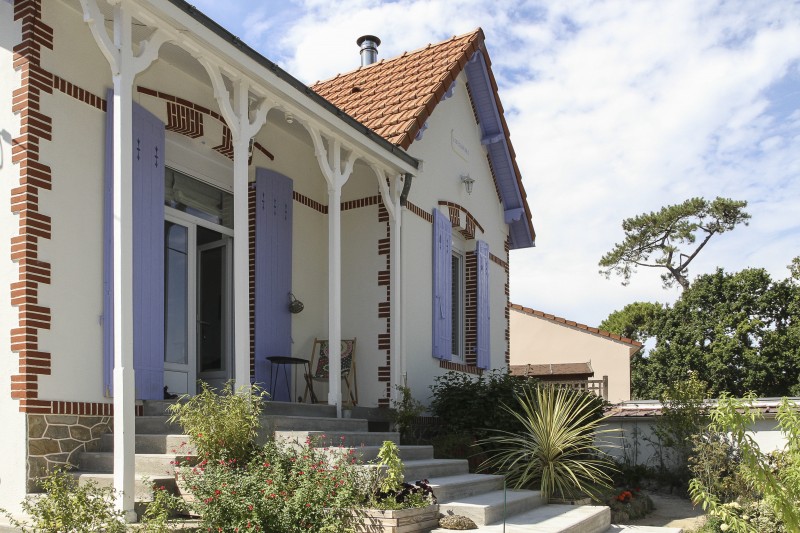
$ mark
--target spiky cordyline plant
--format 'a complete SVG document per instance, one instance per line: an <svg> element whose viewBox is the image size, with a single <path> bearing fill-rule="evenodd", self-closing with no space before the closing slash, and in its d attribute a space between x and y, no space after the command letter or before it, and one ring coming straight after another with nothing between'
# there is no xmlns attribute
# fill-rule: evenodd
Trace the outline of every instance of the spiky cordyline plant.
<svg viewBox="0 0 800 533"><path fill-rule="evenodd" d="M598 429L601 419L595 416L596 402L590 395L572 390L551 386L541 385L517 397L518 405L516 409L504 404L503 408L520 421L524 428L519 434L500 430L479 442L493 450L490 457L481 466L505 474L510 485L519 488L540 480L540 488L543 497L548 499L555 495L564 498L571 497L577 492L592 495L611 486L612 480L609 473L616 469L612 462L603 458L595 442L597 436L616 432L610 429Z"/></svg>

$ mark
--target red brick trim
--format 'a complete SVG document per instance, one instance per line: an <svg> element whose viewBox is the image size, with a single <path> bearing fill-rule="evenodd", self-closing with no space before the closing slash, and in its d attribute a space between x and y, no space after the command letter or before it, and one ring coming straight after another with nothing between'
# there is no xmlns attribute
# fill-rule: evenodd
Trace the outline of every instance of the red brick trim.
<svg viewBox="0 0 800 533"><path fill-rule="evenodd" d="M465 276L464 299L464 359L467 366L477 366L477 297L477 254L475 251L465 252L465 267L464 272Z"/></svg>
<svg viewBox="0 0 800 533"><path fill-rule="evenodd" d="M310 208L323 214L327 215L328 211L327 205L322 204L294 190L293 197L294 201L300 204Z"/></svg>
<svg viewBox="0 0 800 533"><path fill-rule="evenodd" d="M489 257L491 261L507 270L509 269L509 263L505 261L494 255L495 254L489 253Z"/></svg>
<svg viewBox="0 0 800 533"><path fill-rule="evenodd" d="M56 75L53 75L53 88L84 103L104 112L107 110L107 104L106 100Z"/></svg>
<svg viewBox="0 0 800 533"><path fill-rule="evenodd" d="M432 224L433 222L433 216L431 213L424 210L414 204L410 202L406 202L405 207L412 213Z"/></svg>
<svg viewBox="0 0 800 533"><path fill-rule="evenodd" d="M166 129L193 138L201 137L204 133L203 122L203 117L207 115L221 123L223 127L223 138L221 143L212 149L233 160L233 151L230 131L224 118L218 113L205 107L171 94L141 86L137 86L136 91L142 94L166 101L168 122ZM253 142L253 149L259 151L271 160L276 159L273 154L258 142ZM248 164L252 164L252 155Z"/></svg>
<svg viewBox="0 0 800 533"><path fill-rule="evenodd" d="M114 416L114 408L113 403L107 402L83 402L51 400L36 400L27 400L25 412L33 414L77 415L98 416ZM143 416L143 404L135 404L135 416Z"/></svg>
<svg viewBox="0 0 800 533"><path fill-rule="evenodd" d="M448 361L444 361L440 360L439 363L440 368L448 370L463 372L476 375L481 375L483 372L483 370L475 366L464 364Z"/></svg>
<svg viewBox="0 0 800 533"><path fill-rule="evenodd" d="M18 279L10 284L11 303L18 311L17 323L10 331L10 349L18 355L19 373L11 376L11 397L19 401L20 412L37 412L52 408L51 403L38 400L38 376L51 374L51 353L39 351L39 331L50 329L51 309L39 302L39 285L51 283L51 264L39 260L39 241L51 239L51 218L39 211L39 190L51 190L52 169L40 160L40 144L52 140L52 118L41 112L41 93L52 94L55 83L54 76L41 68L41 48L53 49L53 29L42 22L42 0L17 0L14 4L14 20L22 23L21 41L13 49L13 66L21 75L20 86L12 92L12 111L20 116L20 134L12 140L12 163L19 168L19 185L11 190L11 212L18 216L18 232L11 237L11 260L17 265Z"/></svg>
<svg viewBox="0 0 800 533"><path fill-rule="evenodd" d="M341 211L343 211L381 204L382 206L382 199L380 195L376 195L355 200L346 201L341 203Z"/></svg>
<svg viewBox="0 0 800 533"><path fill-rule="evenodd" d="M460 227L460 213L463 212L466 218L465 229L459 231L466 239L473 239L475 236L475 230L476 226L483 234L485 230L477 220L467 209L460 205L449 201L439 201L438 205L443 206L447 206L453 227Z"/></svg>
<svg viewBox="0 0 800 533"><path fill-rule="evenodd" d="M504 244L504 250L506 258L504 262L505 277L504 290L506 299L505 316L505 339L506 343L505 358L506 367L510 367L510 309L511 305L510 298L510 251L511 239L508 235ZM490 253L490 258L494 257Z"/></svg>
<svg viewBox="0 0 800 533"><path fill-rule="evenodd" d="M173 102L167 102L167 124L165 129L168 131L173 131L191 138L197 138L203 136L204 132L204 128L203 119L204 115L195 109Z"/></svg>
<svg viewBox="0 0 800 533"><path fill-rule="evenodd" d="M379 269L377 280L378 286L385 289L385 297L378 302L378 317L386 321L384 331L379 331L377 337L378 350L384 352L386 364L378 366L377 375L377 381L385 385L385 393L383 398L378 398L378 407L389 407L392 389L391 376L392 359L391 354L391 256L391 234L389 214L382 201L380 195L362 200L368 200L378 204L378 222L385 226L385 237L378 239L378 254L385 258L385 268Z"/></svg>

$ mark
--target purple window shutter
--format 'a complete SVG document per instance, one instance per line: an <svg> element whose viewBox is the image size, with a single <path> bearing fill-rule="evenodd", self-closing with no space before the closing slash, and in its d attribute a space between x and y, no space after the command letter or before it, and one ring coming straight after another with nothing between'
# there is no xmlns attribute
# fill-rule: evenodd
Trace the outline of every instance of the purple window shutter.
<svg viewBox="0 0 800 533"><path fill-rule="evenodd" d="M164 181L165 126L157 117L133 102L133 246L134 366L136 378L137 399L163 399L164 355Z"/></svg>
<svg viewBox="0 0 800 533"><path fill-rule="evenodd" d="M452 248L451 225L450 220L437 209L433 209L433 318L432 326L433 340L433 357L444 360L450 360L452 355L452 273L451 267L452 259Z"/></svg>
<svg viewBox="0 0 800 533"><path fill-rule="evenodd" d="M164 124L155 116L133 102L133 173L133 334L134 364L137 399L163 399L164 321L164 168L165 135ZM104 392L109 396L113 391L113 245L113 178L112 169L113 145L112 132L113 110L113 92L109 91L106 148L106 177L104 191L104 350Z"/></svg>
<svg viewBox="0 0 800 533"><path fill-rule="evenodd" d="M287 387L283 374L285 369L289 374L289 383L293 382L291 377L294 367L283 368L275 367L265 358L273 356L291 356L291 314L289 310L289 295L291 291L293 188L293 183L291 179L274 171L258 168L256 174L255 265L255 352L255 381L268 390L273 400L291 401L291 392ZM272 384L272 371L277 371L276 390L269 390Z"/></svg>
<svg viewBox="0 0 800 533"><path fill-rule="evenodd" d="M490 369L490 311L489 288L489 248L487 243L483 241L477 241L476 245L477 257L477 341L476 353L477 367L484 369Z"/></svg>

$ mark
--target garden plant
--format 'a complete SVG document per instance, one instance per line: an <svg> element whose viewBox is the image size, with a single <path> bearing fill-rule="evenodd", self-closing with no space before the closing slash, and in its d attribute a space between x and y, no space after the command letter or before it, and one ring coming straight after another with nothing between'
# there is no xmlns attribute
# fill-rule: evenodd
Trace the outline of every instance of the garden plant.
<svg viewBox="0 0 800 533"><path fill-rule="evenodd" d="M616 432L609 429L597 429L602 419L598 416L596 396L563 388L542 385L526 391L518 397L516 406L503 404L503 409L518 421L523 431L516 432L496 430L478 443L493 450L490 458L484 463L485 467L506 475L509 482L517 488L533 486L538 484L544 498L571 498L580 494L597 495L603 490L611 489L611 474L615 468L613 462L601 455L595 440Z"/></svg>

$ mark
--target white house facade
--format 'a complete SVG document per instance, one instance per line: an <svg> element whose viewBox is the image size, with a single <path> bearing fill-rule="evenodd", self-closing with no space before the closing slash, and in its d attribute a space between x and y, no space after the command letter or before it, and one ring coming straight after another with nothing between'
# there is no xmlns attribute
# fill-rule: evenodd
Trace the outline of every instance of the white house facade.
<svg viewBox="0 0 800 533"><path fill-rule="evenodd" d="M423 401L435 376L450 369L475 373L509 364L508 293L509 249L532 247L535 236L481 30L428 48L440 53L430 57L421 52L370 65L309 89L182 0L17 0L0 3L0 201L11 207L0 213L2 278L8 291L0 291L1 342L8 347L2 362L0 414L5 430L0 449L0 507L15 508L43 472L94 446L101 433L114 432L115 478L122 508L132 510L133 417L141 412L141 400L164 398L164 392L194 394L198 382L265 385L275 401L293 401L303 394L303 378L275 379L271 356L309 358L315 338L358 340L356 359L360 405L388 407L398 385L406 382ZM349 76L372 72L356 92L372 97L371 115L383 96L368 83L391 79L391 62L414 60L430 66L426 98L383 119L389 133L355 109L330 90ZM339 376L333 374L319 398L341 408L343 398ZM292 298L304 302L302 313L289 312ZM417 85L396 99L405 104ZM337 369L339 353L331 351L331 367Z"/></svg>

